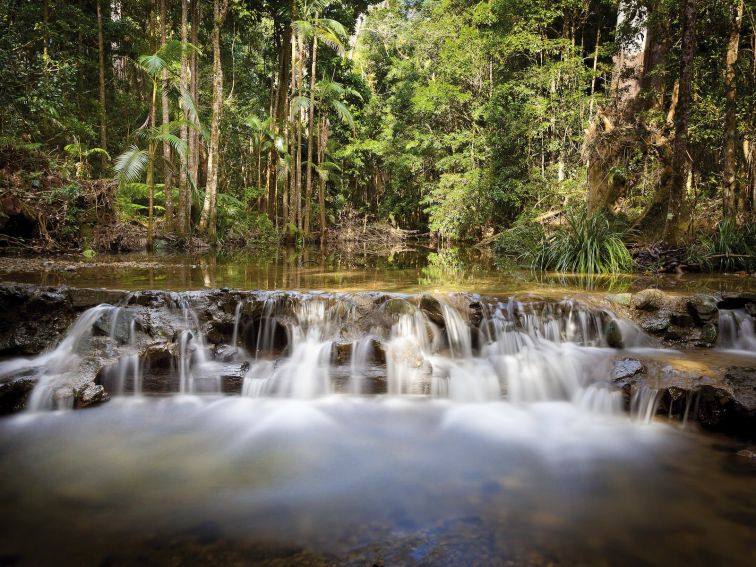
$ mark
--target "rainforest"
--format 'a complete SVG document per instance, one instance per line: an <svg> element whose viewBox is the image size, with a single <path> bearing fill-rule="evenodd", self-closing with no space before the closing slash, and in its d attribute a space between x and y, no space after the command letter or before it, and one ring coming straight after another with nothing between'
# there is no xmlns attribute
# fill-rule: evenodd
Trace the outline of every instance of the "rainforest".
<svg viewBox="0 0 756 567"><path fill-rule="evenodd" d="M744 0L0 0L0 479L0 565L522 566L756 565L756 4Z"/></svg>

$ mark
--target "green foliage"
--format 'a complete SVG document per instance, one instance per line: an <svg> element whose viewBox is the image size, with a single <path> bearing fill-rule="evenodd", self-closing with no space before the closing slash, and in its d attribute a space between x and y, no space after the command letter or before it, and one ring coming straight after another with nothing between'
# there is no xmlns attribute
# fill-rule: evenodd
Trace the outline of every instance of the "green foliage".
<svg viewBox="0 0 756 567"><path fill-rule="evenodd" d="M756 266L756 227L752 224L745 224L739 227L732 219L724 219L718 223L713 234L705 237L689 248L687 262L698 265L705 271L753 271Z"/></svg>
<svg viewBox="0 0 756 567"><path fill-rule="evenodd" d="M622 239L622 234L612 227L604 213L589 215L584 207L566 214L567 225L547 237L542 248L537 253L532 264L535 268L546 271L597 274L606 274L626 272L632 268L633 260Z"/></svg>
<svg viewBox="0 0 756 567"><path fill-rule="evenodd" d="M527 266L531 266L546 243L546 235L541 225L537 223L520 223L500 233L495 240L494 248L500 263Z"/></svg>
<svg viewBox="0 0 756 567"><path fill-rule="evenodd" d="M265 214L251 210L250 202L260 194L259 190L255 188L249 188L243 192L249 200L245 203L228 193L218 193L218 230L219 238L233 247L243 247L258 242L272 242L277 240L277 234L271 221Z"/></svg>

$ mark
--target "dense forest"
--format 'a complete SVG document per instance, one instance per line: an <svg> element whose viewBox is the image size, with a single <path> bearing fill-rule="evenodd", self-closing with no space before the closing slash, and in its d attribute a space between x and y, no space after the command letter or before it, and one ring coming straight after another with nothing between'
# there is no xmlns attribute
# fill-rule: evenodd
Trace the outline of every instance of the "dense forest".
<svg viewBox="0 0 756 567"><path fill-rule="evenodd" d="M142 245L243 247L258 243L323 241L361 232L388 238L424 235L436 241L463 241L492 246L502 259L565 271L622 271L641 261L659 268L751 269L756 239L756 10L751 0L482 0L110 0L0 0L0 174L2 246L41 249L120 250Z"/></svg>

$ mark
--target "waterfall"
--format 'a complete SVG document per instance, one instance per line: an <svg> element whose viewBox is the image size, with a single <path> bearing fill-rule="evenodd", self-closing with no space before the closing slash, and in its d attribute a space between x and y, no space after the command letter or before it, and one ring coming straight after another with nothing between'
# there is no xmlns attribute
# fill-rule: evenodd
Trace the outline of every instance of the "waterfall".
<svg viewBox="0 0 756 567"><path fill-rule="evenodd" d="M30 411L71 408L73 401L71 387L65 388L61 386L72 382L79 367L81 355L85 353L93 333L94 326L106 313L111 315L111 333L113 333L118 309L106 304L101 304L82 313L70 328L58 346L31 359L19 358L0 363L0 377L23 374L36 376L38 380L30 396L27 407ZM70 375L71 379L66 378Z"/></svg>
<svg viewBox="0 0 756 567"><path fill-rule="evenodd" d="M333 340L329 338L332 331L331 320L324 301L316 297L307 297L297 304L295 310L296 321L289 326L289 356L277 365L264 361L253 364L244 379L243 392L256 397L267 395L280 397L311 398L330 394L332 390L329 374L330 357ZM272 344L272 331L261 327L258 336L266 335L263 340L270 341L266 346ZM264 323L272 326L270 312Z"/></svg>
<svg viewBox="0 0 756 567"><path fill-rule="evenodd" d="M756 354L756 332L753 317L744 310L724 310L720 310L719 321L719 331L718 346L724 349L744 351L750 352Z"/></svg>
<svg viewBox="0 0 756 567"><path fill-rule="evenodd" d="M310 399L337 394L353 395L421 396L465 403L504 401L521 406L544 402L567 402L589 413L616 414L623 410L623 394L611 380L611 367L616 351L607 346L607 329L610 324L620 329L626 344L642 344L646 337L633 323L622 321L607 312L571 300L557 301L480 300L457 296L404 296L381 301L397 301L391 311L383 310L380 298L369 295L279 293L241 296L233 308L233 325L225 339L221 331L201 319L207 311L198 309L193 294L173 294L170 306L159 318L170 327L162 336L173 336L169 350L176 393L190 395L240 392L242 396ZM54 397L60 374L76 370L85 340L101 317L110 317L103 325L110 332L104 347L111 363L106 388L112 394L154 394L151 384L153 369L146 375L142 362L149 333L139 334L134 305L115 307L103 304L82 314L57 349L33 359L0 363L0 376L24 370L40 377L29 406L36 409L66 405L65 396ZM753 325L736 311L724 320L723 343L742 345L753 339ZM655 415L657 396L655 392L635 392L632 413L645 422ZM239 346L241 342L254 346L254 353ZM238 381L226 389L226 378ZM204 324L215 333L206 337Z"/></svg>

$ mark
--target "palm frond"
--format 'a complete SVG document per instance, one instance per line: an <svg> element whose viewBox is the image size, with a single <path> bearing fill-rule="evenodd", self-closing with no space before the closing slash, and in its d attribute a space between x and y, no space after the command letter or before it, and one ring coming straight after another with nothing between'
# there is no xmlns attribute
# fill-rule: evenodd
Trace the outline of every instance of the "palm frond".
<svg viewBox="0 0 756 567"><path fill-rule="evenodd" d="M345 104L337 100L333 100L335 101L331 101L331 105L334 109L341 120L345 123L352 129L354 129L355 125L353 116Z"/></svg>
<svg viewBox="0 0 756 567"><path fill-rule="evenodd" d="M122 183L133 182L137 181L141 177L148 160L148 155L146 151L138 148L137 146L131 146L130 148L118 156L114 165L114 170L116 174L116 178Z"/></svg>
<svg viewBox="0 0 756 567"><path fill-rule="evenodd" d="M298 114L300 110L305 110L309 108L310 102L310 98L305 96L296 96L292 98L290 111L292 115Z"/></svg>

